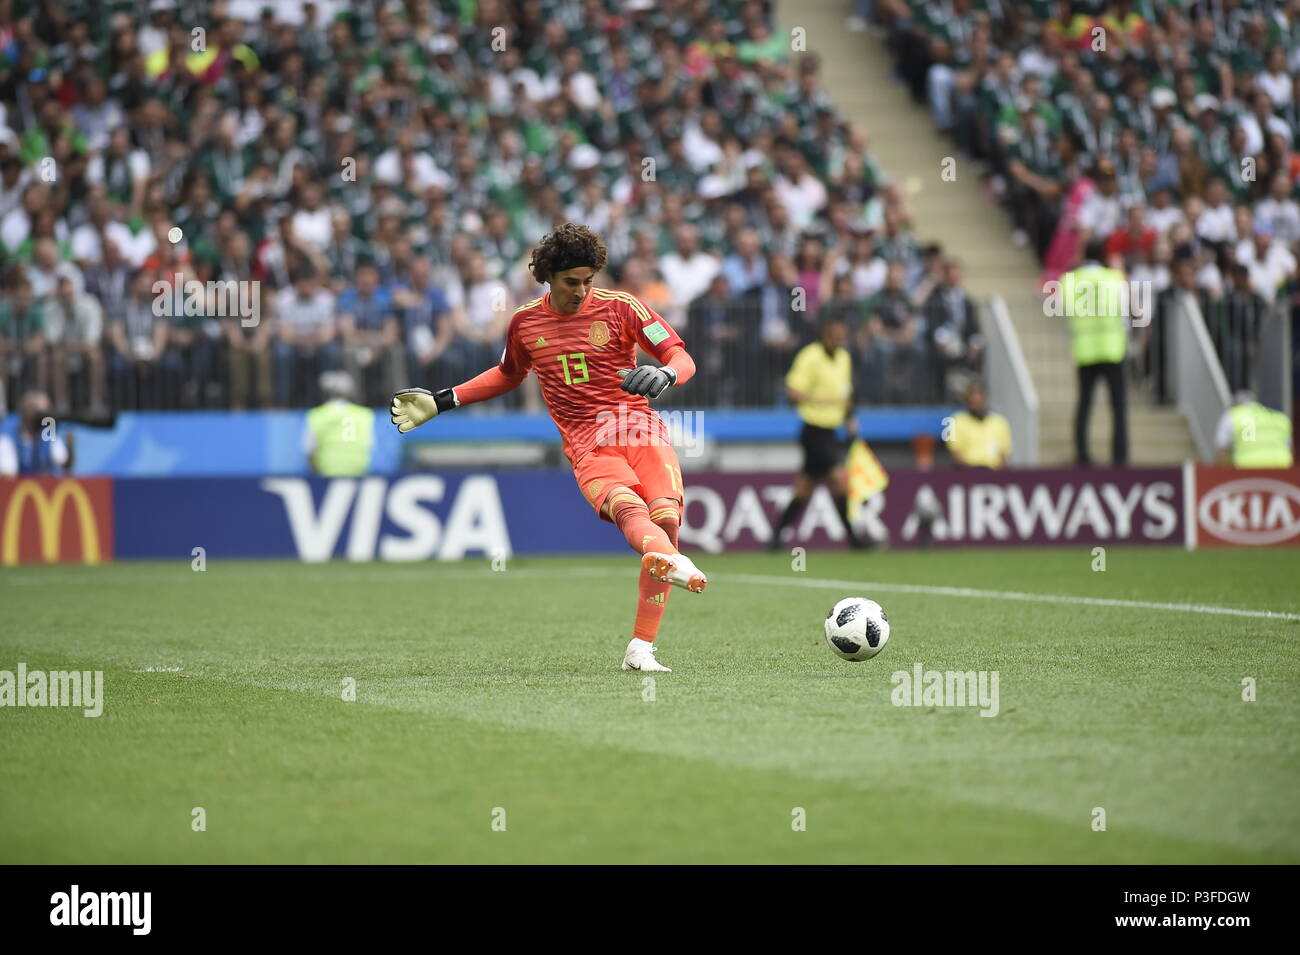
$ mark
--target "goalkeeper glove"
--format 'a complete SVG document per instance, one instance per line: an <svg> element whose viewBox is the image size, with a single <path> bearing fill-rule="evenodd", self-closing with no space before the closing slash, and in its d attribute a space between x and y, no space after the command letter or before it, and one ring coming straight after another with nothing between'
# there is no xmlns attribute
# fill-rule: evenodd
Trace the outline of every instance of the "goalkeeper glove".
<svg viewBox="0 0 1300 955"><path fill-rule="evenodd" d="M443 412L458 406L459 402L456 398L453 389L447 388L434 393L422 388L409 388L394 394L390 408L391 419L401 433L406 433L423 424Z"/></svg>
<svg viewBox="0 0 1300 955"><path fill-rule="evenodd" d="M622 379L621 389L631 394L657 398L671 385L676 384L677 376L675 370L667 366L658 367L650 365L643 365L631 370L621 370L617 373Z"/></svg>

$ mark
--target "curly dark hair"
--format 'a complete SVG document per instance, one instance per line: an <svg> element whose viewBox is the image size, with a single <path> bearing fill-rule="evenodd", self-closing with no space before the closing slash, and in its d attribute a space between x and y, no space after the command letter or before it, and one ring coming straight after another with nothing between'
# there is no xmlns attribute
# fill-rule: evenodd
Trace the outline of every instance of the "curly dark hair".
<svg viewBox="0 0 1300 955"><path fill-rule="evenodd" d="M601 238L587 227L568 222L546 235L533 250L529 268L537 282L547 282L556 273L579 267L591 267L598 272L605 267L607 259L607 249Z"/></svg>

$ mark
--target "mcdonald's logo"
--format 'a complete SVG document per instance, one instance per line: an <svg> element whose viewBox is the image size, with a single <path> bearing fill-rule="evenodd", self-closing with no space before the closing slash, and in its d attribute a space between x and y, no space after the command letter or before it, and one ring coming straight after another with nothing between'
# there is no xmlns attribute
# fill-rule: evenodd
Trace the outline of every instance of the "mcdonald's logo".
<svg viewBox="0 0 1300 955"><path fill-rule="evenodd" d="M66 479L35 477L15 479L0 479L0 565L7 566L28 563L52 563L59 562L96 564L113 558L111 478Z"/></svg>

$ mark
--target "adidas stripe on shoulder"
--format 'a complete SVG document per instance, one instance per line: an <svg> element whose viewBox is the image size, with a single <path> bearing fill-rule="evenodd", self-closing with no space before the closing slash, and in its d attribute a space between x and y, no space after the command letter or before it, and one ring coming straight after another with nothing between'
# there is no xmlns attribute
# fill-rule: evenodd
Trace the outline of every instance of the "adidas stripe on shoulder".
<svg viewBox="0 0 1300 955"><path fill-rule="evenodd" d="M629 306L637 316L643 325L655 320L645 305L629 293L614 290L602 289L593 289L593 294L604 301L619 301Z"/></svg>

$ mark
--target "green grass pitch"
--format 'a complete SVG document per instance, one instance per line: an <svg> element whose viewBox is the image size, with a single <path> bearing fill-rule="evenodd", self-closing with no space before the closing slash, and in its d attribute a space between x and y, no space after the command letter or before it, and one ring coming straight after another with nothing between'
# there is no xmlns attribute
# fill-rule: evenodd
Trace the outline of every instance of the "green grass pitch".
<svg viewBox="0 0 1300 955"><path fill-rule="evenodd" d="M696 556L712 580L706 595L670 594L659 655L676 672L656 675L651 701L641 674L618 671L634 608L635 558L512 559L501 573L482 562L406 565L226 561L122 564L93 568L25 567L0 571L0 669L103 669L106 703L98 720L68 708L0 708L0 863L397 862L1300 863L1300 672L1300 552L1109 549L1106 572L1093 572L1089 548L1079 549L808 554L806 571L793 571L789 555ZM999 671L1000 714L984 719L975 709L892 706L890 675L920 662L926 669ZM834 601L857 592L881 600L894 628L885 652L864 663L841 663L824 645L821 620ZM1276 611L1276 618L1075 601L1050 602L930 591L943 587ZM1257 701L1242 701L1245 677L1257 681ZM1094 807L1106 810L1106 831L1093 831ZM193 808L204 808L206 831L192 830ZM356 680L356 703L342 700L346 678Z"/></svg>

